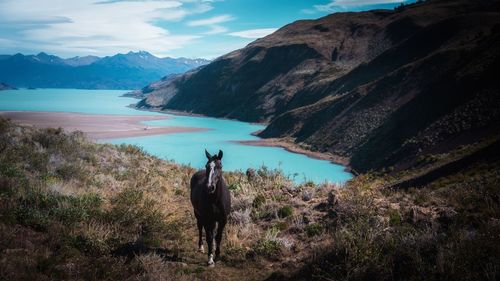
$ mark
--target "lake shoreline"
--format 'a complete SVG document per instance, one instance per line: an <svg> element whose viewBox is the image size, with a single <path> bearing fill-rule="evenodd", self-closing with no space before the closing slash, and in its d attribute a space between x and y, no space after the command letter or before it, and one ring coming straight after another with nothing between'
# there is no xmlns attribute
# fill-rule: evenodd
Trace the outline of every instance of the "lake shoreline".
<svg viewBox="0 0 500 281"><path fill-rule="evenodd" d="M271 147L280 147L291 153L295 153L304 155L314 159L331 161L331 163L344 166L344 171L352 174L353 172L348 158L328 153L319 152L306 149L295 143L284 139L274 138L261 138L257 135L260 131L252 132L252 135L259 137L259 140L233 141L233 142L245 145ZM209 116L207 115L175 110L164 110L153 108L139 108L132 104L129 107L137 110L169 114L181 116L212 118L234 121L243 122L239 120L227 118ZM263 125L267 126L267 123L246 122L244 123Z"/></svg>
<svg viewBox="0 0 500 281"><path fill-rule="evenodd" d="M225 117L216 117L202 114L183 111L170 109L164 110L153 108L139 108L134 105L136 104L132 104L128 106L130 108L141 111L147 112L151 112L168 114L180 116L196 117L211 118L225 120L231 121L242 122L250 124L267 126L270 123L260 122L248 122L235 119L233 119ZM128 96L124 96L122 97L126 97Z"/></svg>
<svg viewBox="0 0 500 281"><path fill-rule="evenodd" d="M328 153L317 152L306 149L298 145L293 142L282 139L276 138L265 139L244 141L234 141L239 144L254 146L275 147L279 147L284 149L291 153L295 153L304 155L314 159L331 161L331 163L344 166L344 169L346 172L353 173L348 158L335 155Z"/></svg>
<svg viewBox="0 0 500 281"><path fill-rule="evenodd" d="M60 112L36 111L0 111L0 117L7 118L18 124L32 126L40 128L62 128L67 131L82 131L90 138L96 140L105 140L123 138L147 136L189 132L205 131L210 129L204 128L166 126L153 126L142 124L143 121L163 120L172 119L168 116L140 115L117 115L95 114Z"/></svg>
<svg viewBox="0 0 500 281"><path fill-rule="evenodd" d="M346 167L329 161L319 161L312 157L306 157L307 153L290 149L286 150L273 144L276 148L268 148L234 143L230 141L259 140L254 134L265 126L223 118L207 117L186 112L138 109L134 105L134 99L122 97L123 91L114 91L94 90L90 91L76 90L47 89L34 91L22 90L14 95L0 95L0 111L11 111L2 115L12 119L18 123L40 127L60 127L68 131L81 131L88 135L88 140L119 144L123 143L137 145L159 158L170 159L195 167L202 166L203 152L207 147L211 151L224 148L224 154L232 156L226 159L226 170L245 170L250 167L255 168L264 166L281 169L286 176L294 175L291 180L298 185L309 179L317 183L328 181L338 183L348 181L353 175L347 172Z"/></svg>

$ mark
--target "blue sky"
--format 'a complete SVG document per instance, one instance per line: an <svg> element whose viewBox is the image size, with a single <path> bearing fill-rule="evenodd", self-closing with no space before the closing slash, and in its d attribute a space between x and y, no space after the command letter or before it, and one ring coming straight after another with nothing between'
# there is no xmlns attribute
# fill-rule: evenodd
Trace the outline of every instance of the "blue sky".
<svg viewBox="0 0 500 281"><path fill-rule="evenodd" d="M404 0L72 0L0 0L0 54L35 54L41 51L63 57L90 55L102 56L144 50L158 56L185 57L193 58L200 57L211 59L244 46L256 39L271 33L278 28L299 19L314 19L334 12L367 10L378 8L392 8L400 4Z"/></svg>

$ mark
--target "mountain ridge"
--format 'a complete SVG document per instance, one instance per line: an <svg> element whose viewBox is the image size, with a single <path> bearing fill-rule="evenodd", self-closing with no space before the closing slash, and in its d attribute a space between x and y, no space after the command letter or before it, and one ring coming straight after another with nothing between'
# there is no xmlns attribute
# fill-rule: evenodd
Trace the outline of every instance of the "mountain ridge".
<svg viewBox="0 0 500 281"><path fill-rule="evenodd" d="M14 55L0 55L0 76L7 83L16 85L20 87L61 88L115 89L133 89L156 80L165 75L176 73L181 73L210 62L204 59L168 58L159 58L143 51L103 57L91 56L74 57L65 59L42 52L36 55L24 55L19 53Z"/></svg>
<svg viewBox="0 0 500 281"><path fill-rule="evenodd" d="M350 159L350 165L356 171L364 172L386 168L402 170L418 165L418 159L429 153L442 153L497 135L500 130L495 124L500 123L498 88L494 75L500 67L500 6L498 1L446 1L434 0L403 6L393 10L379 10L351 13L337 13L315 20L298 21L281 28L274 33L251 43L246 47L228 54L197 70L151 84L145 98L136 105L142 108L182 110L217 117L226 117L251 122L265 122L270 124L258 135L265 138L290 139L309 150L329 153Z"/></svg>

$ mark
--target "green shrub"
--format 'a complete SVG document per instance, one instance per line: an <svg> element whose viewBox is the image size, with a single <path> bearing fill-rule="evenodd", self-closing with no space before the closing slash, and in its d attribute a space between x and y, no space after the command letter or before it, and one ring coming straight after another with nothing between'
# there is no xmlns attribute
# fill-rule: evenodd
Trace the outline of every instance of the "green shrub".
<svg viewBox="0 0 500 281"><path fill-rule="evenodd" d="M266 199L263 194L258 194L254 199L252 203L253 208L259 209L261 207L266 203Z"/></svg>
<svg viewBox="0 0 500 281"><path fill-rule="evenodd" d="M56 174L62 178L62 179L67 180L76 179L83 180L87 179L87 174L84 168L80 165L76 163L71 163L73 164L67 164L60 167L56 170Z"/></svg>
<svg viewBox="0 0 500 281"><path fill-rule="evenodd" d="M135 235L140 232L143 236L145 243L149 246L156 246L159 244L160 238L170 232L169 230L178 229L177 227L170 227L165 223L163 214L158 207L156 202L148 198L146 198L141 190L131 188L127 188L121 192L114 198L111 200L112 206L105 216L109 223L117 224L121 229L121 233L127 237Z"/></svg>
<svg viewBox="0 0 500 281"><path fill-rule="evenodd" d="M311 181L306 181L308 182L304 183L304 186L307 187L315 187L315 183Z"/></svg>
<svg viewBox="0 0 500 281"><path fill-rule="evenodd" d="M278 241L272 240L262 240L257 243L257 244L255 248L256 253L267 258L274 259L278 259L282 254L283 248L282 250L282 245Z"/></svg>
<svg viewBox="0 0 500 281"><path fill-rule="evenodd" d="M104 240L98 239L94 237L90 237L85 235L78 235L72 239L72 245L81 252L89 255L96 256L100 256L109 253L111 247Z"/></svg>
<svg viewBox="0 0 500 281"><path fill-rule="evenodd" d="M290 216L293 215L293 208L291 206L287 205L286 205L282 207L278 210L278 216L281 218L285 218Z"/></svg>
<svg viewBox="0 0 500 281"><path fill-rule="evenodd" d="M21 198L20 204L16 212L16 217L18 222L24 225L32 227L38 230L46 230L49 225L54 222L60 222L66 225L71 225L79 222L86 221L92 218L98 218L103 214L102 205L103 201L99 194L90 193L79 196L66 196L51 192L44 192L40 190L30 189L25 196Z"/></svg>
<svg viewBox="0 0 500 281"><path fill-rule="evenodd" d="M280 231L284 231L284 230L288 229L289 225L285 222L281 221L278 221L273 227Z"/></svg>
<svg viewBox="0 0 500 281"><path fill-rule="evenodd" d="M230 185L229 185L228 189L231 191L237 191L241 189L241 185L238 183L234 183Z"/></svg>
<svg viewBox="0 0 500 281"><path fill-rule="evenodd" d="M311 223L313 224L309 224L304 228L306 232L307 236L311 237L316 236L322 233L323 229L323 226L318 223Z"/></svg>
<svg viewBox="0 0 500 281"><path fill-rule="evenodd" d="M103 214L102 205L103 201L99 194L92 193L88 193L77 197L64 197L59 206L55 211L55 215L57 216L59 220L65 223L70 224L82 221L86 221L93 218L99 218Z"/></svg>
<svg viewBox="0 0 500 281"><path fill-rule="evenodd" d="M9 163L0 162L0 175L5 176L3 177L18 178L23 178L24 176L21 170L15 166Z"/></svg>
<svg viewBox="0 0 500 281"><path fill-rule="evenodd" d="M63 132L63 128L48 128L42 130L36 131L34 135L33 134L33 139L34 141L39 143L42 147L47 148L49 148L59 146L65 141L66 137Z"/></svg>
<svg viewBox="0 0 500 281"><path fill-rule="evenodd" d="M21 224L32 228L39 231L45 231L48 227L52 221L48 213L41 210L35 208L25 207L19 207L16 213L16 220Z"/></svg>
<svg viewBox="0 0 500 281"><path fill-rule="evenodd" d="M397 210L392 209L390 210L389 211L389 224L392 226L396 226L401 224L401 220L402 220L401 216Z"/></svg>
<svg viewBox="0 0 500 281"><path fill-rule="evenodd" d="M140 155L144 154L144 152L142 148L138 146L129 144L120 144L118 147L120 151L121 151L127 154L136 155Z"/></svg>

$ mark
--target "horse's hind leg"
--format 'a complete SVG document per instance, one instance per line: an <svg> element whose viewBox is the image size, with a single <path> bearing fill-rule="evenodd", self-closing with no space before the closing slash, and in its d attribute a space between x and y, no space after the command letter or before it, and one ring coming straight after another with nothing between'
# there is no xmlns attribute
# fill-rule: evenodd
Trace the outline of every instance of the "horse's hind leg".
<svg viewBox="0 0 500 281"><path fill-rule="evenodd" d="M213 222L205 224L204 229L205 227L206 238L208 246L208 265L210 266L214 266L214 257L213 250L214 234L215 222Z"/></svg>
<svg viewBox="0 0 500 281"><path fill-rule="evenodd" d="M203 225L199 219L197 219L197 224L199 236L198 247L198 251L202 253L204 253L203 240Z"/></svg>
<svg viewBox="0 0 500 281"><path fill-rule="evenodd" d="M224 221L219 222L217 228L217 233L215 238L216 242L215 260L217 261L219 259L220 255L220 247L222 239L223 231L227 221L226 220L222 220Z"/></svg>

